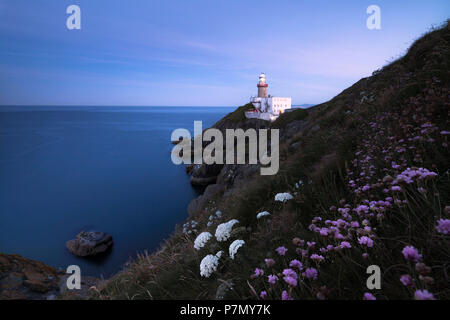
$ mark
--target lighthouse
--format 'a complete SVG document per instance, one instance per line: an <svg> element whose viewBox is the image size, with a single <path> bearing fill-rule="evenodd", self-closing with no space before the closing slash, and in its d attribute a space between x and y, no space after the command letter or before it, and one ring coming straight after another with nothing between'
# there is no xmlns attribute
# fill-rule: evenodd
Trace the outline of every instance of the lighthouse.
<svg viewBox="0 0 450 320"><path fill-rule="evenodd" d="M292 99L289 97L280 97L268 96L267 90L268 86L266 79L266 75L262 72L259 76L259 80L257 85L258 91L257 97L251 97L250 100L254 107L254 109L245 112L245 116L248 118L255 118L264 120L269 121L273 121L277 119L280 115L290 109L291 109L291 103Z"/></svg>
<svg viewBox="0 0 450 320"><path fill-rule="evenodd" d="M264 73L261 73L259 77L259 81L257 85L258 89L258 97L261 98L266 98L268 97L267 92L268 85L266 82L266 77Z"/></svg>

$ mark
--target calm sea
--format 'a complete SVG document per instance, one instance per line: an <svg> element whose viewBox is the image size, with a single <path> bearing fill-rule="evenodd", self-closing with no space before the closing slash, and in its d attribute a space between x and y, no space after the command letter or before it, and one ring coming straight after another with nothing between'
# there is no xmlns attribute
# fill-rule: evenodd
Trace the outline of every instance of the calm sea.
<svg viewBox="0 0 450 320"><path fill-rule="evenodd" d="M202 120L205 129L234 109L222 107L209 108L201 107L30 107L0 107L0 252L11 254L15 253L65 269L68 265L75 264L81 266L82 274L97 276L101 275L108 276L118 271L129 259L146 250L153 251L173 231L176 224L181 223L187 218L186 206L198 193L190 185L184 167L172 164L170 154L173 146L170 142L171 131L177 128L185 128L193 132L193 120ZM115 243L109 254L93 259L76 258L65 249L65 242L82 230L100 230L113 235Z"/></svg>

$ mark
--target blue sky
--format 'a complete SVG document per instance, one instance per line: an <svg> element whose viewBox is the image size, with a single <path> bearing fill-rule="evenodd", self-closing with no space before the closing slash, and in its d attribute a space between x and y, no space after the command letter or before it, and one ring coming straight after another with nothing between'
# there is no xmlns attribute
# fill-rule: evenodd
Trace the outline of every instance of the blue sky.
<svg viewBox="0 0 450 320"><path fill-rule="evenodd" d="M450 0L433 0L359 1L241 0L132 0L0 0L0 104L17 105L41 104L46 105L151 105L234 106L246 103L251 95L256 94L256 83L259 72L266 72L269 84L269 94L281 96L291 96L294 103L319 103L330 99L361 78L403 54L410 44L433 25L438 25L450 17ZM73 4L79 5L82 13L82 30L68 30L66 26L66 8ZM368 30L366 26L366 8L374 3L381 8L381 30Z"/></svg>

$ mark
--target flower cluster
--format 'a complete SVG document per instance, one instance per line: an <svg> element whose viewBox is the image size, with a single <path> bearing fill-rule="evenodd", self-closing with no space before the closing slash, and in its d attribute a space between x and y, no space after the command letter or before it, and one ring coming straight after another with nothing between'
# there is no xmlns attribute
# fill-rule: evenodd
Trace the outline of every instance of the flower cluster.
<svg viewBox="0 0 450 320"><path fill-rule="evenodd" d="M212 234L208 232L202 232L202 233L198 235L194 242L194 248L197 250L199 250L204 247L207 242L212 238Z"/></svg>
<svg viewBox="0 0 450 320"><path fill-rule="evenodd" d="M243 240L234 240L230 245L229 250L229 254L230 258L234 260L234 258L239 248L243 246L245 243L245 241Z"/></svg>
<svg viewBox="0 0 450 320"><path fill-rule="evenodd" d="M271 214L267 211L264 211L257 214L257 219L260 219L265 216L269 216Z"/></svg>
<svg viewBox="0 0 450 320"><path fill-rule="evenodd" d="M436 231L442 234L446 235L450 234L450 219L439 219L437 222Z"/></svg>
<svg viewBox="0 0 450 320"><path fill-rule="evenodd" d="M274 200L277 201L281 202L285 202L294 198L293 197L290 193L278 193L277 195L276 193Z"/></svg>
<svg viewBox="0 0 450 320"><path fill-rule="evenodd" d="M209 278L213 272L214 273L217 269L219 264L219 260L222 254L222 252L218 252L216 255L212 255L212 254L205 256L202 260L200 264L200 275L204 277Z"/></svg>
<svg viewBox="0 0 450 320"><path fill-rule="evenodd" d="M215 214L211 215L210 214L209 220L207 224L208 227L212 226L216 221L222 217L222 213L219 209Z"/></svg>
<svg viewBox="0 0 450 320"><path fill-rule="evenodd" d="M197 233L197 229L196 229L198 225L198 221L197 223L194 219L183 224L183 232L184 234L188 234Z"/></svg>
<svg viewBox="0 0 450 320"><path fill-rule="evenodd" d="M228 240L230 238L232 229L235 224L239 223L239 221L235 219L234 219L224 223L220 224L217 228L215 234L216 239L221 242L224 241Z"/></svg>

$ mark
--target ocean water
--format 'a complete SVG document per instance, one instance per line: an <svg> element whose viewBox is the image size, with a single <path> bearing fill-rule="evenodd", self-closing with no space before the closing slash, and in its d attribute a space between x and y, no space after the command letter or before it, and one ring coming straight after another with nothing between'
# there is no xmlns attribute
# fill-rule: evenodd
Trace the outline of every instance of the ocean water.
<svg viewBox="0 0 450 320"><path fill-rule="evenodd" d="M193 132L193 120L202 120L205 129L234 109L222 107L209 108L203 107L4 107L0 108L0 252L11 254L15 253L65 269L68 265L75 264L81 267L82 274L96 276L109 276L118 271L129 259L146 250L155 250L173 231L177 223L182 223L187 217L187 205L199 192L191 187L184 166L176 166L171 161L170 156L173 146L170 141L171 131L177 128L185 128ZM82 230L99 230L111 234L114 239L114 246L108 254L88 259L75 257L66 250L65 243Z"/></svg>

